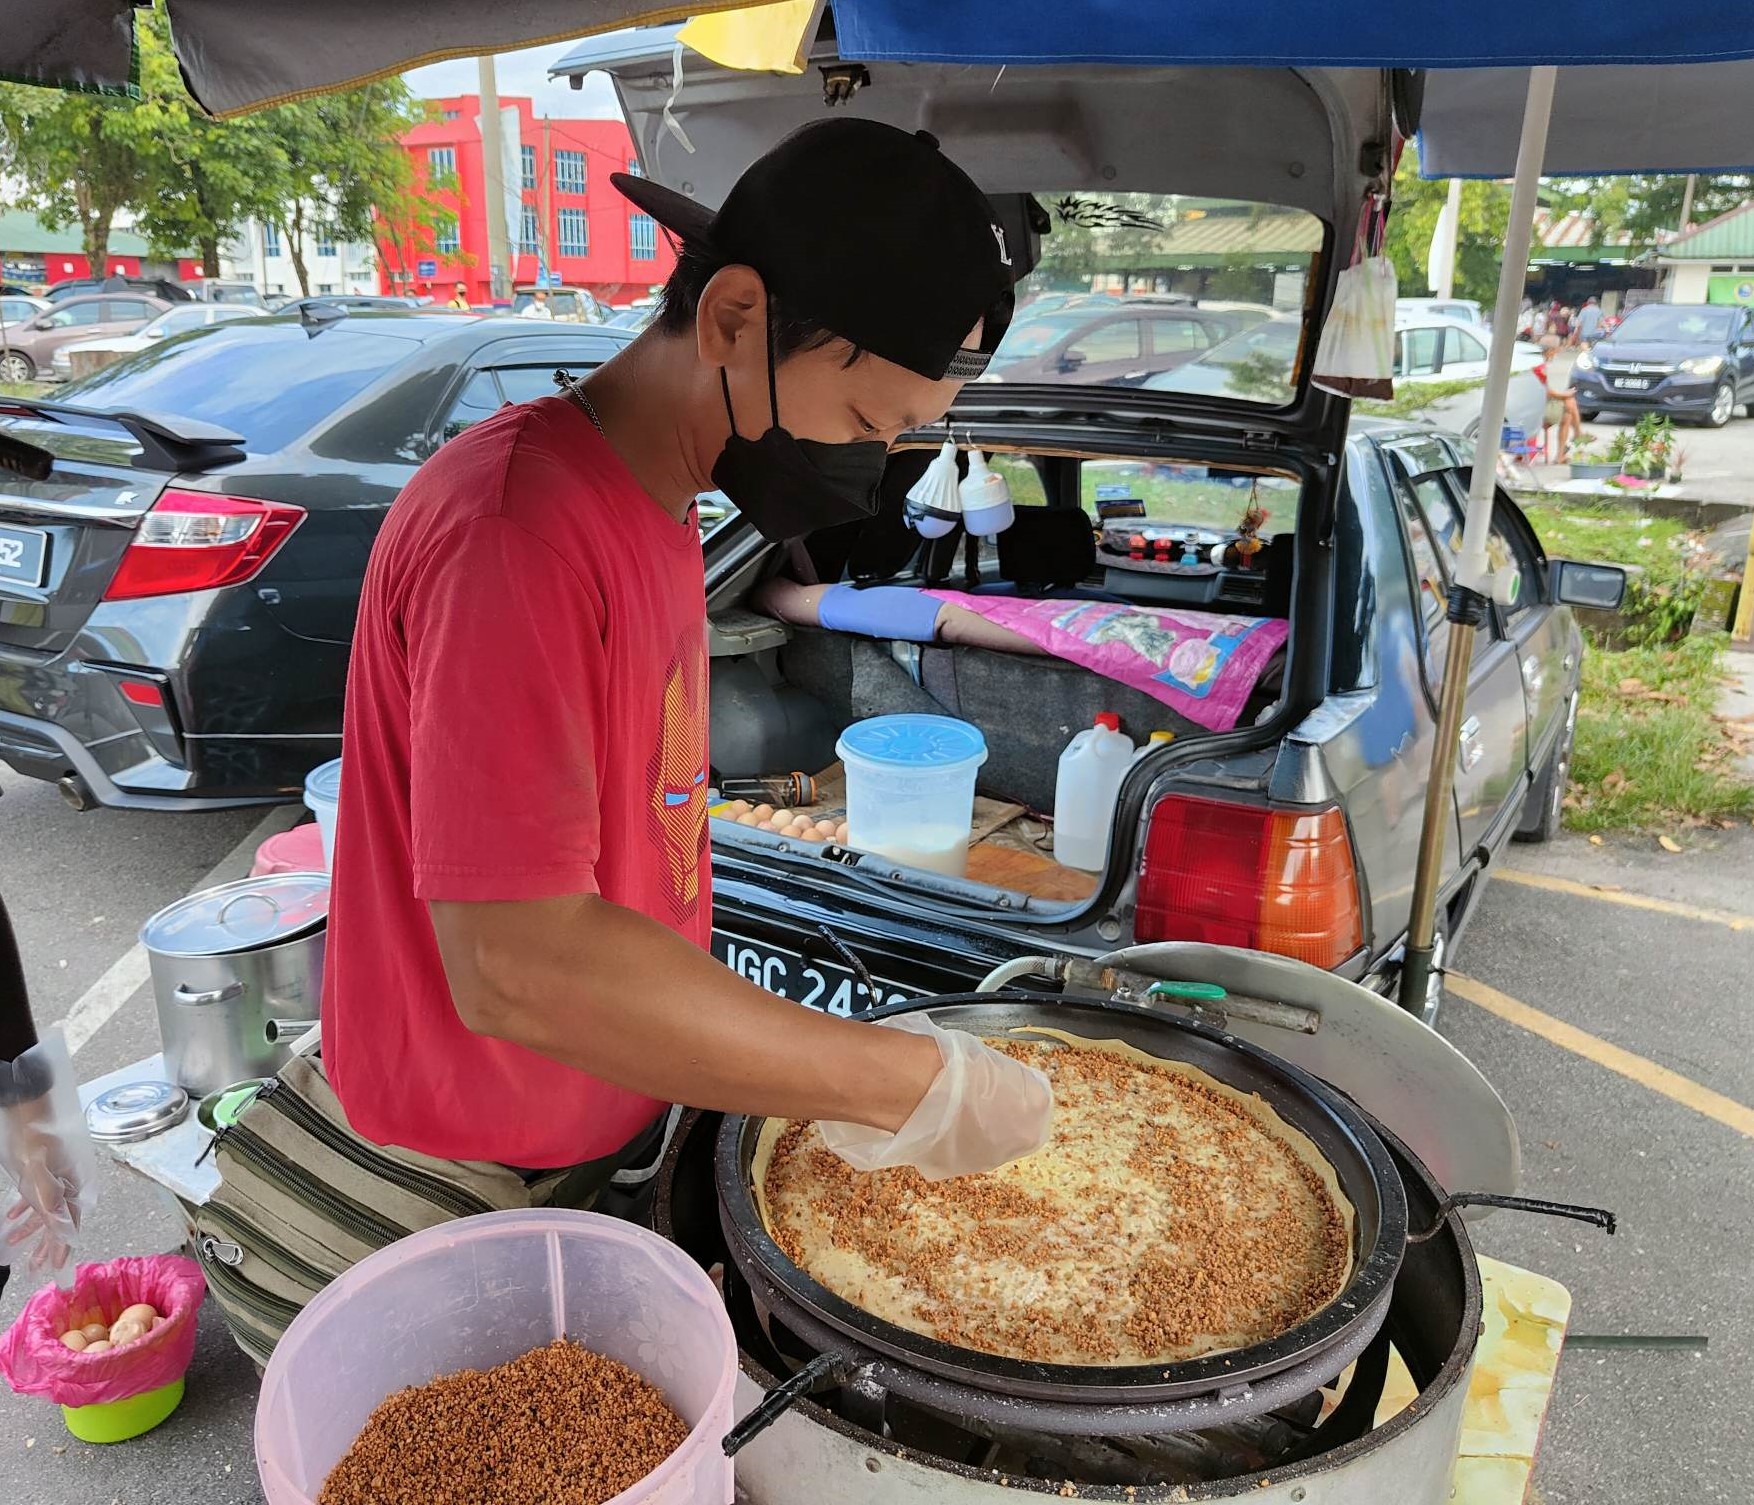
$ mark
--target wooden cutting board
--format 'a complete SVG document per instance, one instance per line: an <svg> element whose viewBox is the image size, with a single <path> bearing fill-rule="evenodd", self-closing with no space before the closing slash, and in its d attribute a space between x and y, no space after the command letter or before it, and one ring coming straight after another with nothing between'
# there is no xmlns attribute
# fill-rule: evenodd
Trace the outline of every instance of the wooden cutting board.
<svg viewBox="0 0 1754 1505"><path fill-rule="evenodd" d="M1048 900L1072 901L1086 899L1097 889L1098 875L1064 867L1042 854L989 842L971 848L966 875L971 879Z"/></svg>

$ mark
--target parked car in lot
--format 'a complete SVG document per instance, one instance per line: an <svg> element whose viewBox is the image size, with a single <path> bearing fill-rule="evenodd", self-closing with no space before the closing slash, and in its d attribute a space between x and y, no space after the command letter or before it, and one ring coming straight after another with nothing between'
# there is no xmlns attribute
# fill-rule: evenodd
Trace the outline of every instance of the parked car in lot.
<svg viewBox="0 0 1754 1505"><path fill-rule="evenodd" d="M1266 323L1220 331L1169 369L1144 370L1149 336L1130 332L1113 368L1092 353L1068 369L1056 357L1113 321L1217 319L1203 308L1147 305L1054 310L1017 323L1035 348L962 390L946 426L907 436L892 459L875 520L804 541L816 579L948 588L965 604L993 594L1061 606L1054 627L1085 643L1139 642L1199 679L1224 673L1212 638L1286 640L1240 677L1225 715L1118 681L1077 657L886 637L870 615L857 633L783 620L764 582L794 557L733 517L707 539L712 770L719 781L798 769L835 780L838 739L853 721L894 711L950 714L984 734L980 818L962 877L835 843L809 842L714 817L715 949L762 985L843 1013L909 993L956 992L1017 957L1093 958L1147 943L1205 941L1277 952L1385 988L1399 971L1448 631L1444 606L1470 476L1468 447L1420 423L1358 418L1307 380L1314 330ZM882 73L885 118L930 121L947 154L995 192L999 219L1052 227L1034 244L1007 238L1026 299L1042 282L1174 263L1163 229L1184 213L1172 195L1225 191L1267 205L1310 244L1346 242L1367 189L1363 179L1286 177L1282 161L1356 163L1358 135L1301 89L1251 100L1274 143L1249 165L1188 148L1211 106L1198 71L1067 67L1005 72L920 63ZM1466 924L1493 864L1513 834L1551 835L1563 798L1582 648L1568 599L1617 597L1621 574L1550 562L1514 501L1500 494L1493 521L1498 593L1473 657L1438 911L1447 940ZM652 177L683 173L702 203L717 203L746 161L749 140L776 138L821 110L818 80L699 67L697 118L734 110L737 132L698 131L686 165L661 150L670 40L658 31L649 50L575 48L563 71L610 68ZM1175 734L1128 765L1100 872L1079 873L1052 862L1050 833L1028 812L1052 812L1060 752L1105 711L1139 744L1157 730ZM955 533L922 547L905 531L905 494L946 436L988 454L1017 504L1010 532L973 547ZM1253 389L1172 390L1228 338L1278 345L1279 372ZM853 976L819 932L824 925L868 965L870 986ZM1245 514L1259 523L1259 552L1241 551ZM1439 369L1453 327L1433 316ZM831 67L833 43L819 39L810 62ZM1041 190L1027 203L1033 151ZM1355 103L1367 122L1382 97Z"/></svg>
<svg viewBox="0 0 1754 1505"><path fill-rule="evenodd" d="M52 360L52 372L58 380L72 376L74 353L83 352L118 357L146 349L166 338L241 319L267 317L267 311L260 307L242 303L201 302L193 305L178 305L167 310L133 333L74 341L55 350Z"/></svg>
<svg viewBox="0 0 1754 1505"><path fill-rule="evenodd" d="M196 301L217 304L245 305L260 308L266 308L266 300L254 283L246 279L229 279L214 277L194 279L184 285Z"/></svg>
<svg viewBox="0 0 1754 1505"><path fill-rule="evenodd" d="M1135 384L1188 362L1249 324L1252 316L1207 311L1179 303L1138 302L1094 310L1070 306L1023 321L1008 331L983 380L1010 382L1072 381L1093 385Z"/></svg>
<svg viewBox="0 0 1754 1505"><path fill-rule="evenodd" d="M1432 315L1472 325L1481 330L1485 330L1487 319L1478 301L1456 298L1410 297L1396 300L1397 313L1412 315Z"/></svg>
<svg viewBox="0 0 1754 1505"><path fill-rule="evenodd" d="M51 303L95 292L125 292L140 293L171 303L193 300L194 294L182 283L172 279L139 277L115 274L102 278L72 278L51 284L44 295Z"/></svg>
<svg viewBox="0 0 1754 1505"><path fill-rule="evenodd" d="M602 305L587 288L557 287L546 287L551 318L560 322L603 324L607 316ZM532 305L537 288L533 285L515 287L511 310L512 316L520 316Z"/></svg>
<svg viewBox="0 0 1754 1505"><path fill-rule="evenodd" d="M43 405L0 397L0 429L57 456L49 482L10 478L0 493L0 758L24 774L59 782L71 802L183 811L296 799L308 769L339 752L343 683L357 600L370 545L385 511L420 463L449 437L508 402L552 392L556 366L585 370L611 355L630 338L621 332L411 311L355 314L310 325L295 318L247 318L168 340L73 384Z"/></svg>
<svg viewBox="0 0 1754 1505"><path fill-rule="evenodd" d="M54 377L53 355L63 346L79 341L132 334L172 306L164 300L142 293L124 291L82 295L61 300L27 322L7 328L5 345L0 350L0 381L17 383Z"/></svg>
<svg viewBox="0 0 1754 1505"><path fill-rule="evenodd" d="M1606 410L1631 413L1658 412L1698 420L1712 427L1724 427L1735 415L1739 405L1754 399L1754 308L1649 303L1635 308L1603 339L1577 357L1573 378L1580 412L1587 420Z"/></svg>
<svg viewBox="0 0 1754 1505"><path fill-rule="evenodd" d="M0 328L28 321L53 307L47 300L23 294L7 294L0 297Z"/></svg>
<svg viewBox="0 0 1754 1505"><path fill-rule="evenodd" d="M1295 394L1294 374L1303 328L1300 319L1279 317L1246 330L1182 366L1147 379L1145 386L1153 390L1278 402ZM1484 383L1486 359L1485 333L1442 317L1406 310L1397 315L1394 375L1397 385L1424 385L1461 379ZM1505 423L1527 434L1539 434L1546 389L1531 370L1540 358L1538 349L1520 341L1513 356L1513 374L1507 394ZM1440 398L1419 415L1423 420L1474 442L1478 436L1482 391L1476 388Z"/></svg>

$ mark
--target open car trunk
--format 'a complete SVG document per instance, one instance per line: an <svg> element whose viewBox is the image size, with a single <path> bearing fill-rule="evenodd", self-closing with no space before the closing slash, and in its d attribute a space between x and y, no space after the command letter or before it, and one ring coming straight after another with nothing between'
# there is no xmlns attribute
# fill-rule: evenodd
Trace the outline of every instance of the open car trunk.
<svg viewBox="0 0 1754 1505"><path fill-rule="evenodd" d="M1054 859L1052 831L1059 760L1069 741L1107 711L1140 749L1158 732L1171 735L1158 758L1180 760L1215 736L1255 730L1270 741L1284 704L1298 483L1282 475L1147 459L1016 451L993 456L1021 504L1012 531L972 548L960 534L927 546L905 530L899 504L931 452L918 448L893 456L878 519L811 539L803 552L757 546L714 593L711 605L711 751L715 784L799 771L817 779L818 798L803 814L837 823L845 812L844 780L835 749L842 730L865 717L915 712L956 717L980 729L989 753L978 777L967 879L1007 896L1026 895L1048 907L1081 903L1097 894L1103 875L1060 866ZM799 576L942 593L937 639L824 627L774 605L775 583ZM1053 651L1033 642L1004 647L949 639L974 622L1002 620L1021 609L1067 626ZM773 844L766 830L735 826L723 801L714 835L758 851ZM1265 511L1259 551L1245 557L1235 547L1248 508ZM1101 646L1120 639L1131 649L1129 683L1116 676ZM1109 866L1123 872L1136 855L1119 816ZM884 859L877 871L892 882L935 881ZM1247 657L1223 663L1226 644L1259 635ZM846 858L831 838L820 855ZM1139 663L1165 666L1153 676L1136 672ZM1221 686L1223 709L1203 693Z"/></svg>

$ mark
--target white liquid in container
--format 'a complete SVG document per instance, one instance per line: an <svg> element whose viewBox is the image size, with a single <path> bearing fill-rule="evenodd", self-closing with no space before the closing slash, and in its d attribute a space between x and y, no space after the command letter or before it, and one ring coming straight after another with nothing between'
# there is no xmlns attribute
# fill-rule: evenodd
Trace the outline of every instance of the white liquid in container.
<svg viewBox="0 0 1754 1505"><path fill-rule="evenodd" d="M969 841L969 831L949 829L942 831L914 831L906 843L886 840L878 844L860 845L856 831L850 833L848 845L891 860L900 865L927 870L955 877L966 876Z"/></svg>

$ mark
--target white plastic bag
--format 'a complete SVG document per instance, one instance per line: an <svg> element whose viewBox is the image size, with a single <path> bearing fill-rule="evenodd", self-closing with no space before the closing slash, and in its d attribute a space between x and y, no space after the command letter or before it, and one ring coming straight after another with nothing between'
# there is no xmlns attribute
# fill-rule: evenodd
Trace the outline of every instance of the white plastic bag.
<svg viewBox="0 0 1754 1505"><path fill-rule="evenodd" d="M1384 256L1364 258L1339 275L1334 298L1320 341L1312 375L1312 384L1336 395L1357 398L1392 398L1397 280L1392 263Z"/></svg>

